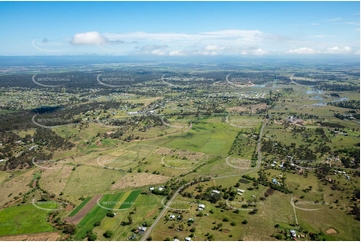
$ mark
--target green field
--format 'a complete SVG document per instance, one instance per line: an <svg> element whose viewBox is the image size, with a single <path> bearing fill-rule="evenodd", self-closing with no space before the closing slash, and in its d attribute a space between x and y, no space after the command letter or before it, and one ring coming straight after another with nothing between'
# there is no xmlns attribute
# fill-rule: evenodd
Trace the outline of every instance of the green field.
<svg viewBox="0 0 361 242"><path fill-rule="evenodd" d="M88 231L93 229L94 227L94 223L97 222L101 222L108 212L108 210L96 205L91 210L80 222L77 226L78 230L78 232L75 237L74 239L77 240L82 240L85 236L87 232ZM117 203L119 200L123 195L123 193L119 193L115 194L110 194L104 195L100 201L98 202L101 204L108 204L104 207L110 208L114 208Z"/></svg>
<svg viewBox="0 0 361 242"><path fill-rule="evenodd" d="M214 121L221 118L214 118L210 119L201 120L198 124L193 124L192 129L185 133L170 136L150 141L146 141L145 143L155 145L164 146L170 148L174 148L183 150L187 150L206 153L206 154L210 154L227 155L229 150L232 145L234 139L238 133L237 128L232 127L225 123L216 122Z"/></svg>
<svg viewBox="0 0 361 242"><path fill-rule="evenodd" d="M47 221L49 211L44 210L36 208L31 204L26 205L11 207L0 210L0 236L10 235L38 233L43 232L49 232L56 231ZM41 206L47 208L53 208L55 204L48 203Z"/></svg>
<svg viewBox="0 0 361 242"><path fill-rule="evenodd" d="M90 201L91 197L87 197L87 198L83 200L83 202L72 211L69 215L69 217L71 217L77 214L85 205L86 204Z"/></svg>
<svg viewBox="0 0 361 242"><path fill-rule="evenodd" d="M130 208L134 203L137 198L141 192L141 190L135 190L133 191L132 191L123 203L119 208L119 209L123 209Z"/></svg>

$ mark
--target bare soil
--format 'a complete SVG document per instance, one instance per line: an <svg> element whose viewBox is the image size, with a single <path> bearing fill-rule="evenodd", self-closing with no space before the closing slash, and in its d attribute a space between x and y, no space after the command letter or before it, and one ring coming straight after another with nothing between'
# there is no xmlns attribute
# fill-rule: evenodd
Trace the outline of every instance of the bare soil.
<svg viewBox="0 0 361 242"><path fill-rule="evenodd" d="M69 204L68 204L65 209L67 211L72 211L74 207L73 205Z"/></svg>
<svg viewBox="0 0 361 242"><path fill-rule="evenodd" d="M101 195L96 195L74 216L63 219L67 222L75 224L78 224L89 211L97 204L97 200L101 198L103 196Z"/></svg>
<svg viewBox="0 0 361 242"><path fill-rule="evenodd" d="M164 176L145 173L140 174L138 173L134 174L130 173L128 173L111 186L110 190L121 189L131 187L140 187L148 185L159 184L165 183L169 178L169 177Z"/></svg>
<svg viewBox="0 0 361 242"><path fill-rule="evenodd" d="M156 154L161 155L169 155L169 154L173 155L178 156L179 159L181 159L184 157L185 157L189 160L200 160L204 155L204 153L198 152L193 152L181 150L167 148L165 147L159 147L155 152Z"/></svg>
<svg viewBox="0 0 361 242"><path fill-rule="evenodd" d="M336 234L337 232L335 229L331 228L330 228L326 230L326 233L329 234Z"/></svg>
<svg viewBox="0 0 361 242"><path fill-rule="evenodd" d="M26 234L17 235L5 236L0 237L0 241L55 241L60 239L61 235L57 232L43 232L45 233Z"/></svg>
<svg viewBox="0 0 361 242"><path fill-rule="evenodd" d="M271 188L269 188L266 192L266 194L270 196L271 195L273 194L275 190Z"/></svg>

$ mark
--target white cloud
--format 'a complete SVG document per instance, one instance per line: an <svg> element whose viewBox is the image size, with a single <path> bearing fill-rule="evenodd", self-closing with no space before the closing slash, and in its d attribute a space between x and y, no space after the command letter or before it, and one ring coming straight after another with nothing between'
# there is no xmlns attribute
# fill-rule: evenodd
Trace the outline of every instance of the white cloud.
<svg viewBox="0 0 361 242"><path fill-rule="evenodd" d="M176 51L170 51L169 54L171 56L183 56L187 55L184 51L178 50L174 50Z"/></svg>
<svg viewBox="0 0 361 242"><path fill-rule="evenodd" d="M346 22L346 24L353 25L360 25L360 23L358 22Z"/></svg>
<svg viewBox="0 0 361 242"><path fill-rule="evenodd" d="M108 42L107 38L106 38L98 32L94 31L92 32L78 33L74 35L70 41L71 44L76 45L95 45L104 44Z"/></svg>
<svg viewBox="0 0 361 242"><path fill-rule="evenodd" d="M336 22L342 20L342 18L338 17L336 18L326 19L322 21L326 22Z"/></svg>
<svg viewBox="0 0 361 242"><path fill-rule="evenodd" d="M144 32L110 33L88 32L75 34L69 43L76 45L97 45L102 50L110 51L127 55L132 55L136 54L141 55L182 56L207 55L207 56L220 55L265 55L274 53L301 54L323 54L327 53L331 54L352 53L348 46L355 48L353 43L343 44L335 40L334 36L322 34L301 37L295 40L289 36L284 36L272 33L266 33L259 30L226 29L226 30L211 31L194 33L178 33L160 32L156 33ZM337 21L342 19L340 18L326 20L329 21ZM342 48L336 46L347 46ZM327 49L325 47L333 47Z"/></svg>
<svg viewBox="0 0 361 242"><path fill-rule="evenodd" d="M311 23L312 26L318 26L320 24L316 23Z"/></svg>
<svg viewBox="0 0 361 242"><path fill-rule="evenodd" d="M301 47L303 48L292 49L287 51L287 53L294 54L315 54L319 52L311 48L305 47Z"/></svg>
<svg viewBox="0 0 361 242"><path fill-rule="evenodd" d="M327 35L311 35L307 37L316 38L320 38L331 37L333 36Z"/></svg>
<svg viewBox="0 0 361 242"><path fill-rule="evenodd" d="M347 46L342 48L340 48L336 46L336 47L327 48L327 51L326 49L325 53L334 54L347 54L351 53L351 48Z"/></svg>

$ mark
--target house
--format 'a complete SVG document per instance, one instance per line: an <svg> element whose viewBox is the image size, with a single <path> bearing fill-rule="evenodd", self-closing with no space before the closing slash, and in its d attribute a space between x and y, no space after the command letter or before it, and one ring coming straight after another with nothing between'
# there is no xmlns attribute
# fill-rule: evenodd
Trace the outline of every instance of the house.
<svg viewBox="0 0 361 242"><path fill-rule="evenodd" d="M216 190L212 190L212 193L220 194L220 191Z"/></svg>
<svg viewBox="0 0 361 242"><path fill-rule="evenodd" d="M191 241L193 240L189 237L185 237L185 241Z"/></svg>
<svg viewBox="0 0 361 242"><path fill-rule="evenodd" d="M28 149L30 151L38 146L36 145L33 146Z"/></svg>
<svg viewBox="0 0 361 242"><path fill-rule="evenodd" d="M168 217L171 219L175 219L175 215L173 214Z"/></svg>
<svg viewBox="0 0 361 242"><path fill-rule="evenodd" d="M239 192L244 193L245 191L246 190L238 189L236 190Z"/></svg>
<svg viewBox="0 0 361 242"><path fill-rule="evenodd" d="M148 229L146 227L138 227L139 232L144 232Z"/></svg>
<svg viewBox="0 0 361 242"><path fill-rule="evenodd" d="M153 187L150 187L149 190L152 191L156 188Z"/></svg>
<svg viewBox="0 0 361 242"><path fill-rule="evenodd" d="M159 187L158 189L159 191L163 191L164 189L164 187Z"/></svg>
<svg viewBox="0 0 361 242"><path fill-rule="evenodd" d="M189 222L193 222L195 220L193 218L189 218L188 220Z"/></svg>
<svg viewBox="0 0 361 242"><path fill-rule="evenodd" d="M204 208L205 210L205 205L204 204L200 204L199 203L198 208L203 210Z"/></svg>
<svg viewBox="0 0 361 242"><path fill-rule="evenodd" d="M243 194L239 192L236 193L241 196L243 195Z"/></svg>
<svg viewBox="0 0 361 242"><path fill-rule="evenodd" d="M134 115L138 114L138 112L127 112L128 115Z"/></svg>
<svg viewBox="0 0 361 242"><path fill-rule="evenodd" d="M293 236L293 238L297 236L296 233L296 231L294 230L290 230L291 236L292 238Z"/></svg>

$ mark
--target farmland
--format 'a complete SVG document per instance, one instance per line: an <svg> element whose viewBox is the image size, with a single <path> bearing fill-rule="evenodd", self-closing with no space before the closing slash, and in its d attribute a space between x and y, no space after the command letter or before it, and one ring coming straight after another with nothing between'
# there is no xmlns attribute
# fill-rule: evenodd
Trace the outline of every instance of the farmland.
<svg viewBox="0 0 361 242"><path fill-rule="evenodd" d="M90 201L91 197L87 197L87 198L83 200L83 202L72 211L69 215L69 217L71 217L77 214L85 205L86 204Z"/></svg>
<svg viewBox="0 0 361 242"><path fill-rule="evenodd" d="M253 63L226 65L214 64L170 65L166 67L162 64L117 66L110 70L103 66L89 65L89 72L61 71L55 67L49 68L50 77L71 75L84 81L46 89L31 82L32 75L20 73L22 86L13 87L7 76L0 76L1 81L9 86L0 87L0 100L4 107L0 109L0 168L0 212L1 236L20 236L13 238L35 239L36 235L71 240L184 240L187 236L194 240L293 240L291 230L297 233L297 240L359 240L359 138L359 88L358 65L350 64L337 74L337 79L328 80L328 68L335 68L328 63L311 64L300 61L303 65L283 64L268 62L264 67ZM99 73L137 77L137 81L121 88L102 86L93 80ZM166 70L166 78L161 78Z"/></svg>
<svg viewBox="0 0 361 242"><path fill-rule="evenodd" d="M24 205L17 207L11 207L1 210L0 211L0 224L1 222L0 236L11 235L24 234L28 234L42 232L52 232L56 230L47 222L47 218L49 211L38 209L31 204L28 205ZM43 204L42 207L45 208L53 208L55 204Z"/></svg>

